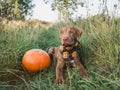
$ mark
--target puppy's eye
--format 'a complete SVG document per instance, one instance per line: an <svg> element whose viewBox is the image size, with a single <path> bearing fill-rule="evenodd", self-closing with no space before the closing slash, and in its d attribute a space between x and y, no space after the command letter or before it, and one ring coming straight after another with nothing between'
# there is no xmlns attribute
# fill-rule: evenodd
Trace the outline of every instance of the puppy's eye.
<svg viewBox="0 0 120 90"><path fill-rule="evenodd" d="M69 34L71 35L75 34L71 31L69 31Z"/></svg>
<svg viewBox="0 0 120 90"><path fill-rule="evenodd" d="M71 31L69 31L69 33L74 33Z"/></svg>

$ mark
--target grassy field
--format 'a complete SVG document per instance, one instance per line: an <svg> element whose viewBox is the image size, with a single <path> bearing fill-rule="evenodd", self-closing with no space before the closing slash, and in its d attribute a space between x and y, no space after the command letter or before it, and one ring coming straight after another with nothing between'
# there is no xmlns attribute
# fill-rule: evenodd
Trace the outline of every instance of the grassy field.
<svg viewBox="0 0 120 90"><path fill-rule="evenodd" d="M5 26L0 25L0 90L120 90L120 19L113 19L109 20L105 17L100 15L95 17L90 18L83 20L79 20L75 22L65 23L67 24L61 23L57 24L47 29L41 27L37 28L29 28L29 26L27 26L15 29L4 28ZM52 47L58 46L60 44L58 36L58 30L64 26L73 26L80 27L84 29L84 33L80 40L80 41L82 45L82 59L84 60L85 64L84 64L89 74L89 78L82 78L82 77L79 72L75 69L72 69L75 71L65 71L65 80L64 84L59 85L55 85L54 83L55 75L55 67L56 65L52 59L51 62L51 66L47 69L43 71L36 73L32 73L24 71L21 66L21 61L22 57L27 50L35 48L39 48L48 51L49 48Z"/></svg>

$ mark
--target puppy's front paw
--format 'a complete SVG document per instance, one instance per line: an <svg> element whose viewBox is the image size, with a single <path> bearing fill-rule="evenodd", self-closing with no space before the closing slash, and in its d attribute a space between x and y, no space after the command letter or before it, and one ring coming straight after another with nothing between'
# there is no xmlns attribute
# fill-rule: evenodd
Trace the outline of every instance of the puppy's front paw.
<svg viewBox="0 0 120 90"><path fill-rule="evenodd" d="M61 77L57 78L56 77L55 82L57 84L62 84L64 82L63 78L59 78Z"/></svg>

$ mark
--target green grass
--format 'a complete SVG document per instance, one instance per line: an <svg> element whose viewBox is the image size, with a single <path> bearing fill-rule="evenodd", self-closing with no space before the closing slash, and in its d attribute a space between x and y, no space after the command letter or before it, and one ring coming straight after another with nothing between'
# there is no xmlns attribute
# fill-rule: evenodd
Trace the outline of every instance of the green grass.
<svg viewBox="0 0 120 90"><path fill-rule="evenodd" d="M90 18L86 20L77 21L75 22L71 22L66 24L62 23L57 24L47 30L43 28L38 28L34 29L27 27L20 28L13 30L9 30L9 28L5 31L1 25L0 28L0 90L9 90L7 89L14 90L120 90L120 37L120 19L104 20L102 16L97 16L99 17ZM73 71L65 71L65 81L63 84L59 85L54 84L55 74L55 67L56 65L52 59L51 62L51 66L47 69L43 71L37 73L33 73L27 72L22 69L21 64L22 57L27 50L35 48L44 49L42 50L48 51L49 48L52 47L58 46L60 44L58 36L58 30L64 26L72 26L81 27L84 29L84 33L80 40L80 41L82 45L82 60L84 60L85 66L89 74L89 78L83 78L78 71L74 68L73 67Z"/></svg>

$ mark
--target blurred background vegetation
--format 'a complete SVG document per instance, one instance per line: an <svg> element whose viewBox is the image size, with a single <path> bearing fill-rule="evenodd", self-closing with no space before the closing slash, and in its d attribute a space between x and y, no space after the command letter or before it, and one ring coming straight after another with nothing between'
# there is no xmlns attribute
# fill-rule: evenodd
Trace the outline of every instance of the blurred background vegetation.
<svg viewBox="0 0 120 90"><path fill-rule="evenodd" d="M26 14L27 15L31 15L32 13L32 8L35 6L32 4L32 0L0 0L0 17L3 18L10 20L19 20L23 19L21 20L25 19Z"/></svg>
<svg viewBox="0 0 120 90"><path fill-rule="evenodd" d="M57 23L53 23L37 20L25 20L26 15L30 14L31 16L32 8L35 6L32 4L32 0L0 0L0 90L57 90L120 90L120 17L109 17L108 10L106 6L106 0L100 0L104 3L102 9L102 13L83 19L79 18L75 20L72 20L72 13L77 9L77 5L85 6L86 2L77 2L80 0L52 0L52 6L53 10L57 9L60 15L59 17L61 21ZM83 28L84 32L80 40L82 46L82 57L85 62L85 66L89 74L89 78L82 78L75 68L74 73L70 71L65 71L65 83L58 86L54 84L55 72L55 67L56 65L52 59L51 62L51 66L47 69L43 71L37 73L27 72L22 69L21 63L22 57L27 50L35 48L39 48L47 51L51 47L59 46L60 44L58 34L59 29L64 26L73 26ZM44 0L46 4L49 3L49 0ZM115 5L116 9L118 7L116 3Z"/></svg>

